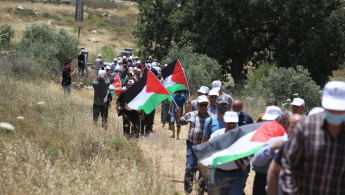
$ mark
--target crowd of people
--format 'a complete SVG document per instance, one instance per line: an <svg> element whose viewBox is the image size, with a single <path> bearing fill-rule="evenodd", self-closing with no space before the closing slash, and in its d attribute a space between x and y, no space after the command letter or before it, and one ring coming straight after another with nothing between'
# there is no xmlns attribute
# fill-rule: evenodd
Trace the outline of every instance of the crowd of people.
<svg viewBox="0 0 345 195"><path fill-rule="evenodd" d="M194 178L198 171L199 195L206 191L210 194L243 194L249 173L252 169L255 173L252 191L253 195L274 194L345 194L345 130L345 82L339 81L331 81L325 85L321 99L321 107L314 108L305 116L305 101L301 98L294 98L291 104L291 111L281 109L275 99L267 99L265 111L254 121L252 116L243 111L246 105L239 99L235 99L224 92L221 81L217 80L210 83L211 89L206 86L201 86L197 92L197 98L189 102L184 91L176 91L173 95L173 101L165 100L161 103L161 123L164 128L167 122L172 133L171 138L180 139L181 125L189 125L189 130L186 142L187 149L186 154L186 164L184 180L184 189L187 194L192 193ZM108 89L117 74L125 80L122 91L116 101L116 109L119 115L123 117L123 134L128 139L137 138L141 135L149 135L152 131L155 110L148 114L140 111L129 109L126 105L122 94L140 79L141 72L146 68L150 68L157 78L161 79L159 63L151 57L143 64L135 56L115 58L113 63L103 63L101 53L95 61L97 76L92 85L95 91L94 102L94 120L96 124L100 112L102 117L102 127L106 129L108 109L111 99ZM275 121L283 127L287 133L283 136L272 139L268 142L257 152L252 156L246 157L216 168L206 167L199 163L192 146L213 140L227 132L242 126L263 121ZM76 68L70 70L70 63L65 63L62 85L66 94L70 94L70 77L75 74Z"/></svg>

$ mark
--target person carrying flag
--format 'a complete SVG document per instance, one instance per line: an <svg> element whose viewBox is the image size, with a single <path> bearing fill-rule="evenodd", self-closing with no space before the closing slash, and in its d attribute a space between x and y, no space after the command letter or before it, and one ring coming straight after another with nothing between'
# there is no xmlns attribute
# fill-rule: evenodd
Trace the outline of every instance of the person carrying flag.
<svg viewBox="0 0 345 195"><path fill-rule="evenodd" d="M174 95L173 96L174 101L172 101L169 108L168 115L170 115L170 127L172 131L173 135L172 134L171 138L175 138L175 122L176 120L177 134L177 140L179 140L179 136L181 127L179 122L180 120L180 118L183 114L183 107L187 106L186 105L187 100L185 95L180 92L182 91L176 91ZM176 101L176 105L175 103Z"/></svg>

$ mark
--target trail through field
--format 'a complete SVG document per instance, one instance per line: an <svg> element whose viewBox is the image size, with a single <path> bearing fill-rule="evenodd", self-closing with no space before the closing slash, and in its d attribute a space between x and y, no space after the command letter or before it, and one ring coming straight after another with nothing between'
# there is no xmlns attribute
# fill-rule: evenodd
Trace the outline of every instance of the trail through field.
<svg viewBox="0 0 345 195"><path fill-rule="evenodd" d="M138 145L143 149L144 155L152 160L154 166L157 167L163 177L167 179L173 186L176 190L175 191L181 193L179 194L184 194L184 179L186 156L186 141L188 134L189 129L189 125L182 126L180 136L180 140L176 140L176 138L169 138L173 134L169 129L167 123L164 128L160 122L161 113L159 107L157 107L155 115L154 125L153 127L154 133L152 133L147 137L142 136L139 140ZM251 195L254 176L254 172L251 171L246 184L245 193ZM122 117L116 117L119 122L119 126L122 130ZM197 194L197 190L193 190L193 194ZM112 111L111 115L117 114ZM115 105L115 102L112 104Z"/></svg>

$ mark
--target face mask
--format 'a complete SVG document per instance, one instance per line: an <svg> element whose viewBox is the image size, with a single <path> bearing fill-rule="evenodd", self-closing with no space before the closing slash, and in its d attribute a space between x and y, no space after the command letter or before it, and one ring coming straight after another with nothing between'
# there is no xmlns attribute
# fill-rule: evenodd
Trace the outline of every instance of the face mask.
<svg viewBox="0 0 345 195"><path fill-rule="evenodd" d="M344 121L345 123L345 114L342 114L338 115L332 114L326 111L324 113L324 117L328 123L332 124L333 125L339 125L343 123Z"/></svg>
<svg viewBox="0 0 345 195"><path fill-rule="evenodd" d="M228 107L217 106L217 112L223 115L224 115L225 112L228 111Z"/></svg>
<svg viewBox="0 0 345 195"><path fill-rule="evenodd" d="M236 112L239 117L241 113L242 112Z"/></svg>

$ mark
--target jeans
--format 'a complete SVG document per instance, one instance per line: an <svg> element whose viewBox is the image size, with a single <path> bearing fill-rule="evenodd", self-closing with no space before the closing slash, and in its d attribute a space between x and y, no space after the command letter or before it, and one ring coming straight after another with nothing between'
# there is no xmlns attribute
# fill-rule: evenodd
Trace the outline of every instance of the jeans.
<svg viewBox="0 0 345 195"><path fill-rule="evenodd" d="M71 85L65 85L67 86L62 86L64 91L64 95L66 96L70 96L71 94Z"/></svg>
<svg viewBox="0 0 345 195"><path fill-rule="evenodd" d="M170 104L166 104L162 103L162 108L161 117L161 121L164 125L167 121L168 123L168 113Z"/></svg>
<svg viewBox="0 0 345 195"><path fill-rule="evenodd" d="M193 189L193 179L198 167L197 166L197 158L193 150L192 149L192 145L187 139L187 146L186 161L186 165L184 183L184 189L187 193L191 193ZM200 184L201 192L203 194L205 187L205 180ZM199 181L202 177L202 175L199 171Z"/></svg>
<svg viewBox="0 0 345 195"><path fill-rule="evenodd" d="M79 77L84 77L84 73L85 67L84 65L80 66L82 65L78 65L78 73Z"/></svg>
<svg viewBox="0 0 345 195"><path fill-rule="evenodd" d="M216 169L214 173L214 186L217 193L215 194L227 195L225 194L238 195L242 195L244 186L245 173L246 172L240 169L236 169L232 171L225 171Z"/></svg>

